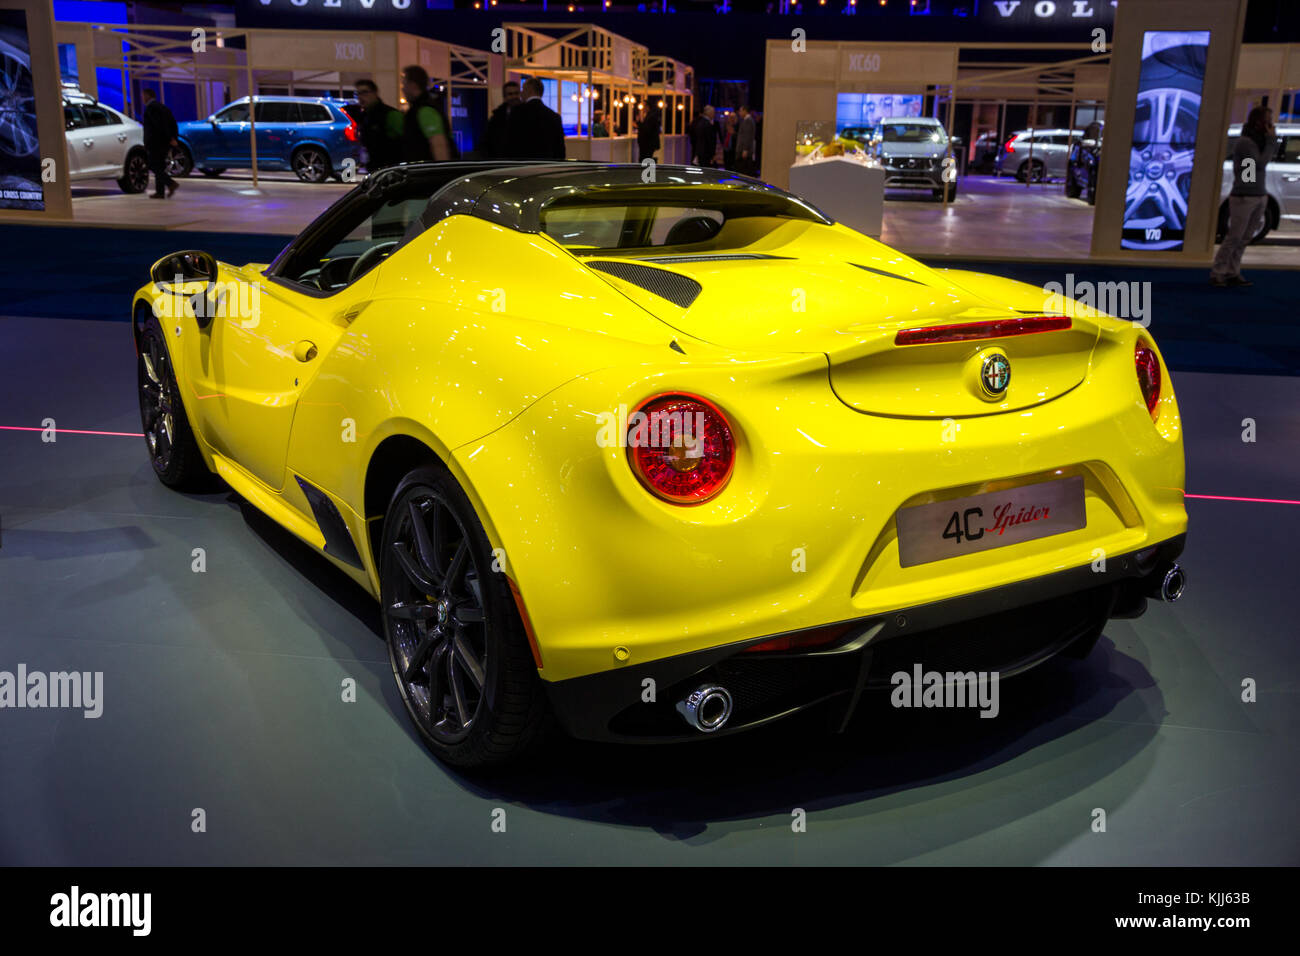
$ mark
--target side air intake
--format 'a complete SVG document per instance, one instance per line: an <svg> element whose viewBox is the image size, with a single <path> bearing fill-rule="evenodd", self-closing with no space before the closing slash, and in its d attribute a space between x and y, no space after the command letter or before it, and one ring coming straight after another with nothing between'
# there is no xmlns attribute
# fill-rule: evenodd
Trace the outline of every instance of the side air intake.
<svg viewBox="0 0 1300 956"><path fill-rule="evenodd" d="M702 290L702 285L693 279L667 270L654 268L629 262L601 260L587 263L590 268L601 271L638 286L653 294L661 297L682 308L689 308Z"/></svg>

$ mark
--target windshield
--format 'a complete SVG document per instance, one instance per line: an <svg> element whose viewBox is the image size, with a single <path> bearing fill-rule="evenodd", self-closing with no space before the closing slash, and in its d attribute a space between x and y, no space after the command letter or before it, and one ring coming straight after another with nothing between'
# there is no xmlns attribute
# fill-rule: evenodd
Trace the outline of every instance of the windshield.
<svg viewBox="0 0 1300 956"><path fill-rule="evenodd" d="M901 123L883 123L881 127L881 137L883 142L918 143L930 143L941 144L946 143L947 139L944 131L941 127L927 124Z"/></svg>

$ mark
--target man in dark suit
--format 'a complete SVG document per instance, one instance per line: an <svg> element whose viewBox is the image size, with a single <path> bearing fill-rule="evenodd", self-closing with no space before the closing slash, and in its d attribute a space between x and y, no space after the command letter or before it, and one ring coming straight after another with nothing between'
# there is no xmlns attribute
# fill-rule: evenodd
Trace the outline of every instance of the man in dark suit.
<svg viewBox="0 0 1300 956"><path fill-rule="evenodd" d="M661 113L653 103L647 102L640 121L637 127L637 134L639 161L643 162L647 159L653 159L656 152L661 148Z"/></svg>
<svg viewBox="0 0 1300 956"><path fill-rule="evenodd" d="M149 166L155 177L155 191L150 198L168 198L176 191L178 184L167 172L167 164L170 148L177 145L177 124L171 111L157 99L154 90L146 88L141 92L145 107L142 118L143 139Z"/></svg>
<svg viewBox="0 0 1300 956"><path fill-rule="evenodd" d="M509 113L508 153L511 158L564 160L566 156L564 128L559 114L548 108L542 100L543 88L541 80L532 77L522 84L522 102Z"/></svg>
<svg viewBox="0 0 1300 956"><path fill-rule="evenodd" d="M718 130L714 119L715 111L713 106L707 104L691 126L692 160L701 167L713 167L718 141Z"/></svg>
<svg viewBox="0 0 1300 956"><path fill-rule="evenodd" d="M485 136L484 156L491 159L510 158L509 128L510 124L510 115L520 102L521 93L519 84L512 80L502 85L503 101L493 112L487 124Z"/></svg>
<svg viewBox="0 0 1300 956"><path fill-rule="evenodd" d="M757 150L757 127L756 122L748 105L743 103L738 110L740 118L737 133L736 159L737 171L747 175L755 176L759 173L756 156Z"/></svg>

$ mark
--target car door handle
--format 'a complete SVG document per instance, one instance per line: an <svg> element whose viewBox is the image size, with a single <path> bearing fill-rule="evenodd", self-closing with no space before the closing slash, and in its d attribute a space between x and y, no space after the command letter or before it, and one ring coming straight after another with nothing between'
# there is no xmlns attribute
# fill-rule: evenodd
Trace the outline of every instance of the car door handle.
<svg viewBox="0 0 1300 956"><path fill-rule="evenodd" d="M1285 175L1283 177L1284 181L1289 182L1293 182L1300 181L1300 175Z"/></svg>
<svg viewBox="0 0 1300 956"><path fill-rule="evenodd" d="M312 342L308 340L302 340L295 344L293 355L299 362L311 362L318 354L317 346Z"/></svg>
<svg viewBox="0 0 1300 956"><path fill-rule="evenodd" d="M89 148L93 148L94 142L92 139L84 139L83 142L83 146Z"/></svg>

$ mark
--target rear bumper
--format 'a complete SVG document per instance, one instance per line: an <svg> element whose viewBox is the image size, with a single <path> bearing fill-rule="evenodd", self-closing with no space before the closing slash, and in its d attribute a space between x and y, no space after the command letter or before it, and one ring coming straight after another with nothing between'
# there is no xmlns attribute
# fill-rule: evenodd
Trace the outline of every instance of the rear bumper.
<svg viewBox="0 0 1300 956"><path fill-rule="evenodd" d="M1186 535L1180 534L1155 545L1106 559L1104 571L1087 565L943 601L897 609L852 621L842 638L826 649L797 653L744 653L746 648L773 639L769 635L609 671L545 683L555 714L570 735L587 740L651 743L683 741L743 732L824 703L837 708L841 728L850 720L863 690L888 685L892 674L921 664L926 670L988 671L1008 678L1040 664L1075 643L1089 646L1111 614L1140 614L1141 596L1158 572L1182 554ZM725 686L736 700L734 714L725 727L706 736L691 730L675 712L675 703L704 681ZM647 686L654 686L654 701L645 701Z"/></svg>

